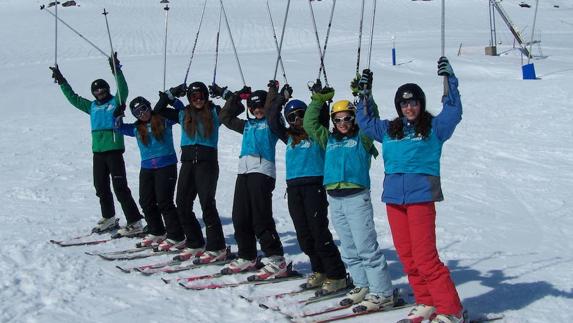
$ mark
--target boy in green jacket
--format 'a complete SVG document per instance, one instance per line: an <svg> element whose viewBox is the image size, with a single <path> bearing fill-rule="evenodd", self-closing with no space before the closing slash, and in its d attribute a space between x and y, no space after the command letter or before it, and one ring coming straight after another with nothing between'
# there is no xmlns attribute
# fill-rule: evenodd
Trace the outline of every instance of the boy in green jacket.
<svg viewBox="0 0 573 323"><path fill-rule="evenodd" d="M91 83L91 92L95 99L91 101L76 94L62 74L57 66L51 67L52 77L59 85L67 100L76 108L90 115L92 140L93 162L93 178L96 194L100 200L102 217L92 231L99 233L116 229L119 221L115 216L113 196L110 187L110 177L116 197L120 203L127 220L127 226L118 231L119 236L133 235L143 232L143 227L141 221L142 217L132 196L127 182L125 164L123 159L124 145L123 136L113 132L115 117L123 114L128 93L128 87L115 53L113 58L109 58L110 65L118 83L118 91L115 96L111 96L109 84L104 79L97 79Z"/></svg>

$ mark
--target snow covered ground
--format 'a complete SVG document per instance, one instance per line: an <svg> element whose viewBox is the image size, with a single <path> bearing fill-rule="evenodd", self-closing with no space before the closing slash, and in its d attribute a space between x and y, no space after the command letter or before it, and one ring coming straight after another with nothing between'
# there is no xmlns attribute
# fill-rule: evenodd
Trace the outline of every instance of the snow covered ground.
<svg viewBox="0 0 573 323"><path fill-rule="evenodd" d="M522 81L520 54L512 48L511 34L498 18L499 57L484 56L484 48L490 42L486 0L448 0L446 51L459 78L465 117L442 153L442 180L446 200L438 205L438 244L442 260L448 264L465 306L473 315L505 313L504 322L564 322L572 318L573 296L573 207L570 196L573 191L573 13L573 2L564 0L540 1L536 37L546 58L534 60L539 81ZM51 79L48 67L54 63L54 18L39 10L40 0L0 0L0 107L3 119L0 140L0 322L282 322L285 317L241 300L238 295L263 295L294 287L296 283L196 292L165 284L156 277L120 273L113 263L83 254L90 250L110 250L130 247L134 241L123 239L99 246L62 248L49 243L48 239L72 237L87 232L99 217L99 205L92 185L89 117L70 106ZM440 53L440 1L379 0L372 61L375 80L374 93L383 117L394 117L393 96L396 88L406 82L417 82L426 92L430 112L439 113L442 81L436 74L436 61ZM107 52L109 47L102 10L107 8L114 42L130 88L130 99L140 94L154 101L162 88L164 11L158 1L126 0L82 1L80 7L60 8L59 16ZM225 1L246 80L254 88L263 88L272 76L276 54L263 0ZM293 0L284 43L284 61L295 98L308 99L307 81L315 79L319 61L307 1ZM354 75L360 2L355 0L339 0L326 58L330 84L338 90L335 99L350 98L349 81ZM75 91L89 98L89 83L99 77L112 80L106 58L60 24L58 64ZM167 82L170 86L182 83L198 24L202 1L172 0L170 9ZM222 127L219 151L221 169L217 199L228 243L235 246L230 213L241 136ZM279 143L274 208L277 225L288 256L301 271L309 272L308 262L298 247L284 197L284 145ZM382 160L374 161L371 172L377 230L397 287L409 290L393 247L383 205L379 200L383 175ZM210 0L189 79L211 82L219 1ZM242 86L228 36L223 30L217 82L236 90ZM520 8L518 0L507 0L502 3L527 40L530 36L534 8ZM137 199L139 156L134 140L127 138L125 156L130 186ZM314 3L322 40L325 34L331 2L326 0ZM281 25L286 1L271 0L276 27ZM390 322L401 317L404 311L368 316L361 320ZM367 1L363 54L367 53L371 1ZM395 35L399 65L391 66L391 35ZM192 273L213 271L209 267ZM368 56L362 55L362 68ZM533 54L542 55L534 46ZM456 56L461 43L461 56Z"/></svg>

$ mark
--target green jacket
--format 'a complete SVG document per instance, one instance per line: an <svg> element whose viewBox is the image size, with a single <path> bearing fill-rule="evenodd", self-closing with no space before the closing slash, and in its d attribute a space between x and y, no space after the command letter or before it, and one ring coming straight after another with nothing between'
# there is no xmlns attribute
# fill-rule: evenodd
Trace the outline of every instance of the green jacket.
<svg viewBox="0 0 573 323"><path fill-rule="evenodd" d="M112 130L104 130L92 131L92 152L103 152L115 150L124 150L124 142L123 135L115 132ZM65 83L60 85L61 90L69 102L78 109L90 115L90 110L93 102L76 94L68 83ZM120 97L123 103L125 102L128 95L128 87L124 75L119 69L117 75L118 91L115 95Z"/></svg>
<svg viewBox="0 0 573 323"><path fill-rule="evenodd" d="M324 127L319 121L320 111L324 102L318 100L312 99L306 110L303 125L305 132L325 150L330 133L328 128ZM372 139L361 133L360 132L361 139L365 149L376 158L379 154L373 143ZM336 183L326 187L327 190L333 189L360 188L357 185L349 183ZM371 108L377 117L379 114L377 105L374 103Z"/></svg>

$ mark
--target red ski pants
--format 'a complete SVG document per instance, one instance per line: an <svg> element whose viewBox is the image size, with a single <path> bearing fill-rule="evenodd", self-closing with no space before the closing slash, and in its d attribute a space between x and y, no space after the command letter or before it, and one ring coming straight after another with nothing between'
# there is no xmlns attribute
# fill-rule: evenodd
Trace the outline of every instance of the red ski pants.
<svg viewBox="0 0 573 323"><path fill-rule="evenodd" d="M462 306L457 292L447 267L440 261L436 246L435 223L436 214L434 202L403 205L387 204L387 213L395 247L411 286L417 303L436 307L438 314L457 315L461 312Z"/></svg>

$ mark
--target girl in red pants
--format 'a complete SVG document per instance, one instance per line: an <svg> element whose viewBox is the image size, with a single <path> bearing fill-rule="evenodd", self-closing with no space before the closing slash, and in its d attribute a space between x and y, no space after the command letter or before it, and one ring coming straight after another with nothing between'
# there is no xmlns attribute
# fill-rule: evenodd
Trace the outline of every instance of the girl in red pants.
<svg viewBox="0 0 573 323"><path fill-rule="evenodd" d="M391 121L377 119L372 112L375 104L369 92L371 88L372 74L369 70L365 70L359 82L362 96L356 115L361 130L367 135L383 144L383 152L385 171L383 200L387 205L388 218L395 246L414 293L417 304L408 315L410 322L419 322L431 319L433 323L461 323L467 320L448 268L440 261L436 247L435 224L436 213L434 202L443 200L440 182L440 160L443 143L451 137L457 124L461 121L462 107L458 90L458 82L447 59L443 56L438 62L438 74L447 77L449 92L444 98L442 112L435 117L426 111L425 106L426 102L424 93L418 85L410 83L402 85L396 92L395 105L399 117Z"/></svg>

